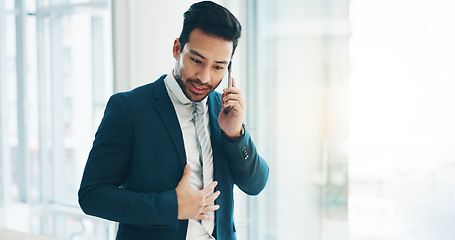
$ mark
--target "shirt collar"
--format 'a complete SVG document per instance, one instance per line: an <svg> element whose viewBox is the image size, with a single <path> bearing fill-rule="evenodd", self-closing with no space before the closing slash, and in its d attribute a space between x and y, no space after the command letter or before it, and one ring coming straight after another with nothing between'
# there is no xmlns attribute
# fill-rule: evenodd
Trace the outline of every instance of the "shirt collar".
<svg viewBox="0 0 455 240"><path fill-rule="evenodd" d="M172 94L182 105L186 105L193 104L191 100L187 98L177 81L174 76L173 71L171 71L166 77L164 80L165 84L166 85L168 89L170 94ZM201 101L205 105L207 104L207 100L208 96Z"/></svg>

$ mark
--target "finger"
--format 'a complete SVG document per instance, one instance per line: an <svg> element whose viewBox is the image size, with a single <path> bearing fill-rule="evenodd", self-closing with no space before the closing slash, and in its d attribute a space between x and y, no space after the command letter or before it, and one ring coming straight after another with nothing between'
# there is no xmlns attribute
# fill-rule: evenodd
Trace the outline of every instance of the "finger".
<svg viewBox="0 0 455 240"><path fill-rule="evenodd" d="M205 203L207 204L214 203L217 198L219 197L220 193L220 191L216 191L216 192L207 197L206 196Z"/></svg>
<svg viewBox="0 0 455 240"><path fill-rule="evenodd" d="M223 91L224 93L229 94L242 94L241 90L237 88L233 87L226 87L228 88L224 88Z"/></svg>
<svg viewBox="0 0 455 240"><path fill-rule="evenodd" d="M223 102L228 102L226 101L232 100L237 101L242 103L243 102L244 102L243 96L239 94L228 94L223 98Z"/></svg>
<svg viewBox="0 0 455 240"><path fill-rule="evenodd" d="M223 96L222 97L223 101L225 101L231 99L240 99L241 97L241 95L237 93L227 93Z"/></svg>
<svg viewBox="0 0 455 240"><path fill-rule="evenodd" d="M198 217L199 220L210 220L214 219L214 215L213 214L209 214L201 213Z"/></svg>
<svg viewBox="0 0 455 240"><path fill-rule="evenodd" d="M240 91L237 92L239 93L235 93L227 94L223 96L222 97L223 104L230 100L235 100L241 103L242 108L245 108L246 106L243 95L242 95Z"/></svg>
<svg viewBox="0 0 455 240"><path fill-rule="evenodd" d="M218 183L217 181L214 181L211 183L201 190L201 191L204 196L208 196L213 193L213 192L215 188Z"/></svg>
<svg viewBox="0 0 455 240"><path fill-rule="evenodd" d="M236 88L236 83L235 78L232 77L232 87L235 88Z"/></svg>
<svg viewBox="0 0 455 240"><path fill-rule="evenodd" d="M218 205L208 205L206 206L202 209L202 211L203 213L208 214L212 213L220 208L220 206Z"/></svg>
<svg viewBox="0 0 455 240"><path fill-rule="evenodd" d="M238 101L234 100L230 100L225 103L224 104L225 107L231 106L231 108L233 108L237 110L237 111L241 110L244 111L243 107L242 106Z"/></svg>

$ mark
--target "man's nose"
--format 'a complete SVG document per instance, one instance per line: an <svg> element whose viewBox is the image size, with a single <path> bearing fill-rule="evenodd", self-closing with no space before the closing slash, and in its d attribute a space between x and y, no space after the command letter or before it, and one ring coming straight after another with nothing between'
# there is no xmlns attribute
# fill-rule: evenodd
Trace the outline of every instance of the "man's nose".
<svg viewBox="0 0 455 240"><path fill-rule="evenodd" d="M210 82L210 67L204 67L198 72L197 77L201 82L202 83L204 84Z"/></svg>

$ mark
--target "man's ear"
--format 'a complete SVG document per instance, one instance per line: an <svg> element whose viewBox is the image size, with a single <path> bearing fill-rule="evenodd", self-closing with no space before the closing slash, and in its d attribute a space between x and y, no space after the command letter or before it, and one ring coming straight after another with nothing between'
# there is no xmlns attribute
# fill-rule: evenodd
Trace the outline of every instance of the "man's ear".
<svg viewBox="0 0 455 240"><path fill-rule="evenodd" d="M180 43L179 38L177 38L174 40L173 51L173 55L176 60L178 60L181 50L181 46Z"/></svg>

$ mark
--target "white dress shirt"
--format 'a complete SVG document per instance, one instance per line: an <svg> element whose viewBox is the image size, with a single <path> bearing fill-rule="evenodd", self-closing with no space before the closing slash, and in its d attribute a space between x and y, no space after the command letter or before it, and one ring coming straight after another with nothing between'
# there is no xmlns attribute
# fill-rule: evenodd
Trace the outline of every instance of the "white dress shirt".
<svg viewBox="0 0 455 240"><path fill-rule="evenodd" d="M201 190L203 187L202 167L199 159L199 155L198 142L196 134L195 126L192 120L193 118L193 112L192 101L187 98L180 87L172 72L168 74L164 80L168 94L173 104L182 132L187 162L191 167L190 185L196 190ZM187 240L210 240L214 239L202 226L200 221L196 220L190 219L188 223ZM207 124L209 124L209 117L207 113L208 107L205 107L205 119ZM207 98L203 98L202 103L207 104ZM210 129L208 125L209 133L210 135Z"/></svg>

